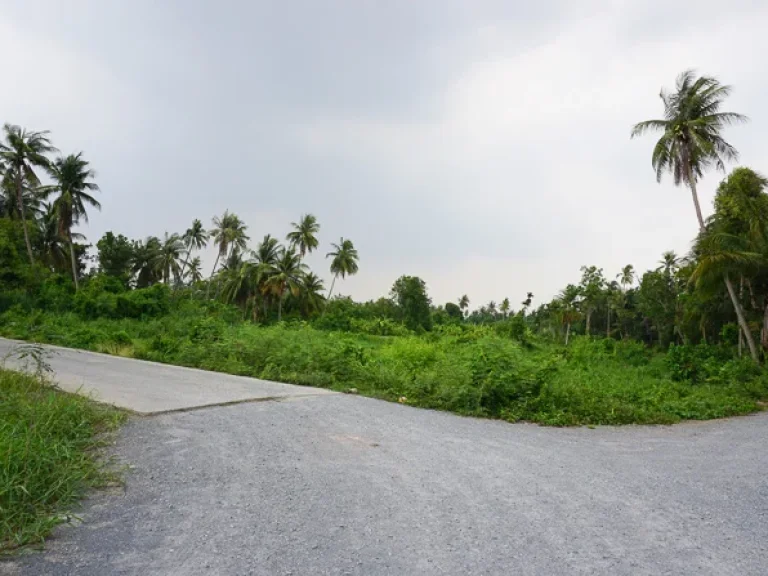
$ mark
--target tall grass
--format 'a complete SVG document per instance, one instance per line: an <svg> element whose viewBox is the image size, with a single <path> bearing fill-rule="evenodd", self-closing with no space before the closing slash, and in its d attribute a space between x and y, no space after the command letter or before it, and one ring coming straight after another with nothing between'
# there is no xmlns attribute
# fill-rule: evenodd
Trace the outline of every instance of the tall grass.
<svg viewBox="0 0 768 576"><path fill-rule="evenodd" d="M35 312L30 315L0 314L0 333L14 337L245 376L340 390L356 389L361 394L468 415L555 425L655 423L671 423L686 419L706 419L750 413L760 409L760 401L768 399L768 373L746 362L718 360L714 350L679 350L666 354L654 352L639 343L575 337L567 349L542 342L520 341L484 326L449 327L420 336L414 334L390 336L318 330L302 322L263 326L240 321L229 321L191 308L157 318L84 320L77 315Z"/></svg>
<svg viewBox="0 0 768 576"><path fill-rule="evenodd" d="M112 408L97 405L84 398L58 391L41 378L0 368L0 555L25 544L42 542L53 527L65 520L67 513L87 489L103 484L113 478L100 462L96 451L103 433L115 429L122 420L122 413Z"/></svg>

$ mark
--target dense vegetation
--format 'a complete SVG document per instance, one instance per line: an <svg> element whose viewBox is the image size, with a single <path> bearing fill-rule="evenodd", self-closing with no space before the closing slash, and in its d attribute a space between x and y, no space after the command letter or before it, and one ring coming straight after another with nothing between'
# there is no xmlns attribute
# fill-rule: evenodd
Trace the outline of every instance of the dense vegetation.
<svg viewBox="0 0 768 576"><path fill-rule="evenodd" d="M68 508L90 487L102 484L112 478L97 460L93 450L98 446L101 433L114 428L123 416L113 409L93 404L84 398L59 392L45 383L41 378L0 369L0 495L0 554L22 545L42 541L54 526L64 521Z"/></svg>
<svg viewBox="0 0 768 576"><path fill-rule="evenodd" d="M306 255L320 248L320 225L313 215L302 216L283 243L269 234L251 245L247 225L231 211L213 219L210 231L197 219L184 233L134 240L109 231L91 248L71 227L86 220L88 206L96 209L94 174L81 154L50 160L53 150L47 135L8 125L0 153L4 168L0 200L0 334L177 364L362 393L467 414L561 425L583 423L671 422L686 418L709 418L755 411L768 396L768 378L762 366L768 341L768 181L750 168L735 168L719 186L712 217L702 219L696 184L707 169L737 158L737 151L721 137L722 128L745 118L719 110L730 89L712 78L682 73L673 93L662 92L665 117L635 125L633 137L655 129L662 133L653 149L652 164L659 179L669 171L675 183L690 188L701 231L686 257L665 252L657 268L639 274L628 264L615 277L596 266L583 266L581 278L549 302L533 309L533 294L527 292L516 312L509 298L471 309L468 295L438 306L430 300L425 282L414 275L397 278L386 298L360 303L333 293L341 279L358 272L359 255L349 238L331 245L328 256L332 281L327 294L322 280L305 263ZM217 249L211 273L204 274L198 252L211 242ZM43 185L34 170L45 170L52 183Z"/></svg>

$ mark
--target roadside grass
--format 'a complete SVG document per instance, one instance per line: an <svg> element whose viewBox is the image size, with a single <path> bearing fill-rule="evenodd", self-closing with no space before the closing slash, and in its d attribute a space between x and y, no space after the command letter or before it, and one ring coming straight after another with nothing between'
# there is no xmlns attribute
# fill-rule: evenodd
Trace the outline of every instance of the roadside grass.
<svg viewBox="0 0 768 576"><path fill-rule="evenodd" d="M234 322L188 309L151 319L84 319L75 314L34 313L30 316L0 315L0 335L226 373L343 391L354 388L360 394L459 414L557 426L616 424L667 424L689 419L710 419L759 412L768 398L768 373L744 360L690 359L651 351L639 343L575 337L567 349L543 342L520 342L480 325L466 330L439 330L423 335L378 336L353 332L322 331L302 322L263 326L245 322ZM712 351L691 349L697 354Z"/></svg>
<svg viewBox="0 0 768 576"><path fill-rule="evenodd" d="M118 480L100 458L98 449L105 443L105 434L116 429L124 419L124 413L114 408L96 404L84 398L59 391L41 377L0 368L0 556L25 545L41 543L55 526L67 520L72 508L88 489L107 485Z"/></svg>

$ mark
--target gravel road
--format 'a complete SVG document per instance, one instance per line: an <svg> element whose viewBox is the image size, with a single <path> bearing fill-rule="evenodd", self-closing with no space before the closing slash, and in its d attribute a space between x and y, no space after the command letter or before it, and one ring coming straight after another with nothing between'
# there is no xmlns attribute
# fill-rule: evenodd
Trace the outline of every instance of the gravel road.
<svg viewBox="0 0 768 576"><path fill-rule="evenodd" d="M654 427L556 429L466 418L353 396L332 394L216 407L130 419L114 448L118 459L131 466L123 491L95 494L82 508L83 525L60 528L43 553L33 553L0 564L0 574L104 576L109 575L497 575L768 575L768 413L723 421Z"/></svg>

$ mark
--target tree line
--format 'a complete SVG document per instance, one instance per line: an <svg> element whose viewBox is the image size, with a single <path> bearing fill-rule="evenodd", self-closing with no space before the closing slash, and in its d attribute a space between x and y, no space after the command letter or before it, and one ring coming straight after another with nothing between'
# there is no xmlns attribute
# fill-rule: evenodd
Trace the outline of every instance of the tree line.
<svg viewBox="0 0 768 576"><path fill-rule="evenodd" d="M640 274L630 264L610 275L597 266L582 266L580 281L565 287L554 299L533 309L530 291L515 305L507 298L471 309L468 295L443 305L433 305L423 279L408 275L396 280L388 297L362 304L332 296L338 279L357 273L359 257L352 241L342 238L327 253L333 280L326 294L323 282L305 263L306 256L319 248L320 224L312 214L302 215L283 242L269 233L251 247L247 224L229 210L213 219L210 229L196 219L186 231L135 241L109 231L96 243L97 253L91 271L87 271L87 244L72 228L87 221L88 209L99 209L94 172L81 153L57 157L48 132L35 132L6 124L0 150L0 218L21 223L29 264L56 272L69 271L76 291L82 278L100 274L117 279L128 289L140 289L163 283L173 290L185 289L204 299L221 301L240 307L244 318L259 322L290 317L316 318L339 313L325 323L338 322L338 314L395 321L414 331L430 331L435 325L508 323L511 330L537 333L567 345L574 334L637 340L664 347L677 343L729 343L758 362L768 349L768 180L754 170L743 166L732 171L718 187L712 216L704 220L696 187L708 169L725 170L726 163L738 160L738 151L722 136L726 127L748 121L744 115L721 110L732 89L713 78L686 71L678 77L674 91L662 90L663 117L637 123L630 132L632 139L654 131L661 134L652 149L651 164L659 182L668 173L675 184L690 189L699 230L689 254L682 256L669 252L663 254L657 267ZM217 248L212 270L203 271L199 252L211 243ZM40 172L49 176L50 184L41 183Z"/></svg>
<svg viewBox="0 0 768 576"><path fill-rule="evenodd" d="M248 226L234 213L225 210L223 215L212 218L212 228L207 228L196 218L184 233L165 233L163 237L151 236L142 240L132 240L109 231L96 243L97 253L90 275L103 274L120 280L126 287L139 289L162 283L174 288L202 286L206 297L220 299L243 307L254 321L274 308L280 321L286 301L307 316L320 310L332 293L337 279L358 273L359 255L352 241L342 237L327 255L333 280L326 296L322 280L304 262L305 257L319 247L320 225L314 215L306 214L293 223L284 243L267 233L254 249L249 248ZM72 231L75 226L88 221L88 209L101 209L94 195L100 188L94 181L96 175L81 153L52 157L59 152L52 144L49 131L34 132L12 124L4 124L0 151L0 217L21 224L29 266L60 273L68 269L76 291L85 276L89 258L84 235ZM199 254L211 242L216 248L216 258L206 281ZM44 183L41 176L46 173L51 183Z"/></svg>

